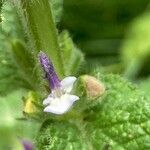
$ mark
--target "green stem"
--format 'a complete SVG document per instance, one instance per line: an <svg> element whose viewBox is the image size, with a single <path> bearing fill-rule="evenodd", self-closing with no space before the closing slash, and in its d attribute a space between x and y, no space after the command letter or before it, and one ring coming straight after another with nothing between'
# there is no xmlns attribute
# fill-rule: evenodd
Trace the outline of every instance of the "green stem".
<svg viewBox="0 0 150 150"><path fill-rule="evenodd" d="M41 50L46 52L50 57L52 61L53 62L57 72L60 76L63 76L64 74L63 60L62 59L58 41L57 36L57 31L54 22L50 4L48 0L21 0L21 2L19 8L22 10L23 14L24 25L26 25L32 39L31 41L33 41L32 44L34 44L35 50L37 53ZM16 0L14 0L18 6L17 2L18 3L20 3ZM21 9L20 7L21 5Z"/></svg>

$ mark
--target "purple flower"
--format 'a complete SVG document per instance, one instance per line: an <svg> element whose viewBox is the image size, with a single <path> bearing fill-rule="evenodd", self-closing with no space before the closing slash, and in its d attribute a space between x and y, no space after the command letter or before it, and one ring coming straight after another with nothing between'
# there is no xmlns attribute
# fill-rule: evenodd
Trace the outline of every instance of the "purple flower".
<svg viewBox="0 0 150 150"><path fill-rule="evenodd" d="M78 96L70 94L71 91L73 87L74 82L76 81L76 77L72 76L67 77L62 80L63 81L59 80L59 79L54 69L54 67L52 63L48 58L46 54L42 52L40 52L39 55L40 62L43 69L46 74L46 78L49 82L49 84L51 88L51 92L47 98L43 101L43 105L45 105L46 106L44 110L44 112L48 112L56 114L62 114L68 111L76 100L80 99L79 98Z"/></svg>
<svg viewBox="0 0 150 150"><path fill-rule="evenodd" d="M23 139L22 142L24 149L25 150L34 150L34 146L33 145L30 141Z"/></svg>
<svg viewBox="0 0 150 150"><path fill-rule="evenodd" d="M54 88L60 87L60 81L56 73L55 72L54 67L52 63L48 58L44 52L43 54L42 50L39 55L40 62L42 66L44 71L45 71L47 80L48 80L50 85L51 89L56 89Z"/></svg>

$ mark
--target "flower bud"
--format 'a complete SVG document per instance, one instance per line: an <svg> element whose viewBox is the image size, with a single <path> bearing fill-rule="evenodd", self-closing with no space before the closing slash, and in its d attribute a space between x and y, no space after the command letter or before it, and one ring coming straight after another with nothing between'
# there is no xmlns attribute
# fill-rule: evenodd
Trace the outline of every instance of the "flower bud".
<svg viewBox="0 0 150 150"><path fill-rule="evenodd" d="M81 78L82 81L84 85L85 89L86 95L88 98L92 98L93 99L98 98L98 97L103 95L105 91L105 87L103 83L95 78L95 77L88 75L83 75Z"/></svg>

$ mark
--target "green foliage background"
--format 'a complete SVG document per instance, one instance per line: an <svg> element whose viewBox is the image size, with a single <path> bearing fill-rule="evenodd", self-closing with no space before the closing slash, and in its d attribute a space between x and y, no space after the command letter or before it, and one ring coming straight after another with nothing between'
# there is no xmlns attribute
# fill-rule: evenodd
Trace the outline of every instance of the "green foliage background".
<svg viewBox="0 0 150 150"><path fill-rule="evenodd" d="M19 0L8 1L0 1L0 79L0 149L6 149L13 148L17 150L22 150L23 147L20 141L23 139L27 139L34 143L35 147L40 150L55 149L87 149L103 149L150 149L150 99L149 91L150 87L149 76L150 71L149 67L150 53L150 19L149 0L142 0L122 1L112 0L108 1L90 0L85 0L81 1L77 0L45 0L41 1L35 0ZM50 92L47 81L44 80L44 74L41 69L38 59L38 54L40 50L46 52L53 62L57 72L61 79L66 76L73 75L79 77L74 92L80 96L80 100L75 104L71 111L61 116L43 113L43 108L42 101ZM94 99L88 97L83 93L86 89L84 81L81 76L84 74L88 74L97 78L97 84L103 83L106 89L104 95Z"/></svg>

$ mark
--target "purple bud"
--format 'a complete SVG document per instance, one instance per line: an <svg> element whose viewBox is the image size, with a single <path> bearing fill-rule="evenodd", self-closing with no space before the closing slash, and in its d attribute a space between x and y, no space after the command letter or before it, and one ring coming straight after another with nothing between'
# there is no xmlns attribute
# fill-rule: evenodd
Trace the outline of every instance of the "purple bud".
<svg viewBox="0 0 150 150"><path fill-rule="evenodd" d="M34 150L34 148L33 144L29 141L24 139L23 141L22 139L22 145L23 143L24 150Z"/></svg>
<svg viewBox="0 0 150 150"><path fill-rule="evenodd" d="M49 82L51 88L54 89L60 87L60 81L54 69L54 67L52 63L44 52L41 51L39 54L39 57L41 65L43 69L46 74L46 78Z"/></svg>

